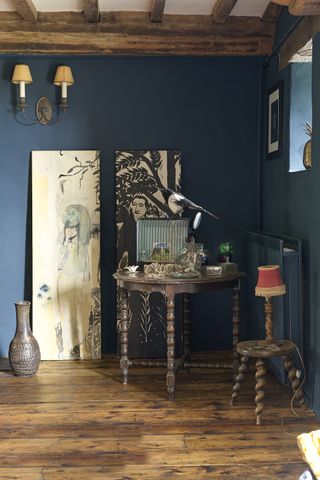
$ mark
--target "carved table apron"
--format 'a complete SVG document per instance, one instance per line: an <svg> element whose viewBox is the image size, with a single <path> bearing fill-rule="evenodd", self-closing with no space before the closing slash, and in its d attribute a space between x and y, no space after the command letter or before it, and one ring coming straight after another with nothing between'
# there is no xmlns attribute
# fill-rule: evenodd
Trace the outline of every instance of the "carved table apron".
<svg viewBox="0 0 320 480"><path fill-rule="evenodd" d="M175 375L180 367L233 367L235 371L238 366L238 356L236 348L239 340L240 314L240 304L239 300L240 286L240 279L246 275L241 272L216 276L202 275L197 278L187 279L167 278L149 278L143 272L134 273L118 272L113 275L121 292L120 352L121 350L120 365L123 377L123 383L127 385L128 377L128 370L130 365L167 366L166 384L169 400L174 400L175 392ZM233 331L233 365L223 364L197 363L190 362L189 321L189 294L219 290L223 289L233 289L233 315L232 319ZM167 312L166 316L167 350L167 362L145 361L130 361L128 357L128 291L138 291L146 292L159 292L165 295ZM174 311L176 294L184 294L183 331L183 354L181 358L175 360L175 315Z"/></svg>

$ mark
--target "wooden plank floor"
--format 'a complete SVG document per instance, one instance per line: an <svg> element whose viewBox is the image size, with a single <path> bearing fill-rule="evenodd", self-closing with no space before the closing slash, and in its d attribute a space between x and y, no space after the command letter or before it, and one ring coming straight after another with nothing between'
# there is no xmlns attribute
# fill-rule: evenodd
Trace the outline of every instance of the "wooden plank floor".
<svg viewBox="0 0 320 480"><path fill-rule="evenodd" d="M18 378L13 376L2 361L0 368L0 480L39 480L153 480L172 479L195 480L224 479L251 480L296 479L307 468L301 459L296 443L296 435L319 427L319 423L310 410L296 409L299 417L294 416L290 409L291 392L268 376L263 426L255 426L253 372L249 373L236 406L231 409L229 403L233 382L231 371L196 369L180 372L177 377L177 397L175 402L167 402L165 386L165 370L160 368L130 368L128 386L122 386L118 361L112 357L100 361L64 362L42 362L38 374L32 378Z"/></svg>

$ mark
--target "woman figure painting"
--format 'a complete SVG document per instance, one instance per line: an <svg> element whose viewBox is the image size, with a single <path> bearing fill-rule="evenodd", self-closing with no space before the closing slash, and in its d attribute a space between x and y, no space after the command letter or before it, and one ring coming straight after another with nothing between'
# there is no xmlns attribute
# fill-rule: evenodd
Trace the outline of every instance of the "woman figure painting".
<svg viewBox="0 0 320 480"><path fill-rule="evenodd" d="M89 247L91 228L91 223L89 214L85 207L78 205L69 205L65 211L63 219L63 235L58 266L58 305L60 317L60 326L55 332L63 338L57 338L57 343L59 351L59 358L71 359L74 358L90 358L91 354L86 345L86 337L88 330L91 307L91 290L90 277L91 267L90 262Z"/></svg>

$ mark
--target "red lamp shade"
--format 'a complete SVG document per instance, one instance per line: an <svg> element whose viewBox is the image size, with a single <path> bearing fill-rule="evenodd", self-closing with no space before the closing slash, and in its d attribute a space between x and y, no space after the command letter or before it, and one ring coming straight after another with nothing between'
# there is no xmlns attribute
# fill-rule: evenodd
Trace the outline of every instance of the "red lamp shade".
<svg viewBox="0 0 320 480"><path fill-rule="evenodd" d="M255 288L255 295L257 296L270 297L284 295L286 292L286 287L281 277L280 271L280 267L277 265L258 266L258 280L257 284Z"/></svg>

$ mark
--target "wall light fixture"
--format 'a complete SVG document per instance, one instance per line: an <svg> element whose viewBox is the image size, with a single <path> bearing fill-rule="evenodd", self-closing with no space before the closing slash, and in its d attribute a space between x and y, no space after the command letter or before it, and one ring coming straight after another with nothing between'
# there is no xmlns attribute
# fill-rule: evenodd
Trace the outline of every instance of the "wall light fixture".
<svg viewBox="0 0 320 480"><path fill-rule="evenodd" d="M19 85L19 100L16 106L16 116L20 111L24 118L29 123L22 123L25 125L32 125L36 124L47 125L55 123L59 118L59 114L61 110L65 113L65 112L69 106L67 99L67 87L73 85L74 81L72 71L69 66L58 66L56 72L53 82L54 85L61 86L61 99L56 109L56 117L53 121L53 107L51 101L46 97L40 97L37 102L35 108L35 119L30 119L26 113L26 109L28 106L26 102L26 85L33 82L29 66L24 64L17 64L14 68L11 83Z"/></svg>

